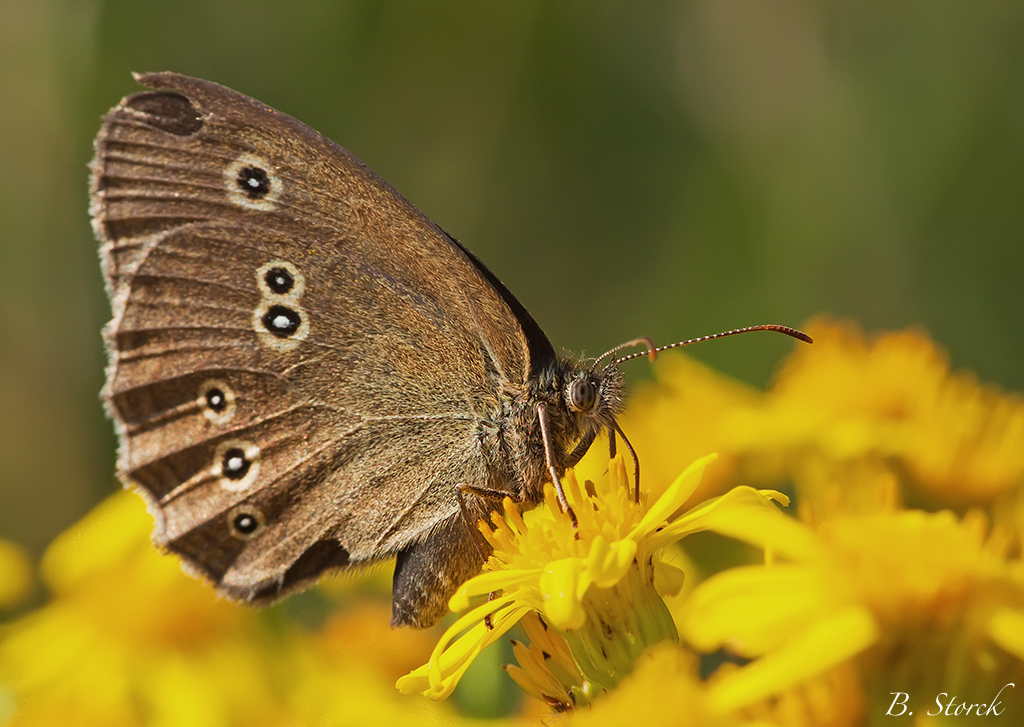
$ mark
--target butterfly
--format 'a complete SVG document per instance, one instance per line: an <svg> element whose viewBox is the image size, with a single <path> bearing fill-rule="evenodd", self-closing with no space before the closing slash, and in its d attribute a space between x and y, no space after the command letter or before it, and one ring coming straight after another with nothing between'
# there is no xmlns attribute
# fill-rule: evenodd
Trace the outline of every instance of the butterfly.
<svg viewBox="0 0 1024 727"><path fill-rule="evenodd" d="M231 599L267 604L329 572L395 558L392 624L425 627L439 620L457 586L479 571L489 550L473 526L509 497L527 509L542 500L544 481L552 481L568 511L558 478L579 461L601 431L624 437L615 420L622 407L624 382L618 364L643 352L615 359L620 347L591 362L558 355L536 321L483 263L345 149L285 114L219 84L170 73L136 75L149 90L126 97L103 119L92 164L91 211L113 316L104 333L109 359L104 398L119 437L118 475L143 495L155 520L154 541ZM800 333L781 326L759 326L793 335Z"/></svg>

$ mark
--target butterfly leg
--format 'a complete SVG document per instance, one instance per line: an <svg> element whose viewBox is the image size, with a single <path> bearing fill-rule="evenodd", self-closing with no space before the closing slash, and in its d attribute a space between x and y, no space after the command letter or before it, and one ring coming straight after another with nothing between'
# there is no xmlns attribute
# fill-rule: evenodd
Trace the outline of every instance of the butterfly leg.
<svg viewBox="0 0 1024 727"><path fill-rule="evenodd" d="M575 467L589 449L596 437L597 432L593 432L580 440L574 448L567 456L566 467Z"/></svg>
<svg viewBox="0 0 1024 727"><path fill-rule="evenodd" d="M621 436L632 457L634 464L634 480L635 484L634 497L634 502L639 504L640 496L640 463L636 452L626 436L616 422L613 422L614 431L610 430L608 435L614 444L615 431ZM611 455L614 456L614 448Z"/></svg>
<svg viewBox="0 0 1024 727"><path fill-rule="evenodd" d="M458 484L456 488L456 493L461 515L467 526L474 535L473 539L484 561L490 556L488 545L476 525L476 521L473 520L465 499L467 493L491 502L501 503L506 497L517 503L522 502L522 496L518 493L463 484Z"/></svg>
<svg viewBox="0 0 1024 727"><path fill-rule="evenodd" d="M567 499L561 484L554 458L554 451L549 429L549 423L547 411L547 406L545 402L539 402L536 407L537 414L544 446L546 463L552 479L552 483L563 511L569 515L574 531L578 530L578 520Z"/></svg>
<svg viewBox="0 0 1024 727"><path fill-rule="evenodd" d="M461 494L468 493L492 502L501 502L507 497L517 504L523 501L522 494L512 491L474 486L475 485L458 484L455 489Z"/></svg>

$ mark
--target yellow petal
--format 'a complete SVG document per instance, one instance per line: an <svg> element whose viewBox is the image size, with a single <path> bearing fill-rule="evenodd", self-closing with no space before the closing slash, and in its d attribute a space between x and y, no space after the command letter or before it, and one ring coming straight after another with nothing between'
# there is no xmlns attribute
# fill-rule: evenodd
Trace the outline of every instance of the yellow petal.
<svg viewBox="0 0 1024 727"><path fill-rule="evenodd" d="M438 701L450 695L469 666L482 650L500 638L520 620L532 608L528 607L511 607L498 612L492 620L491 627L479 620L472 628L452 643L447 645L439 655L432 655L431 661L397 680L396 687L403 695L419 692L430 699ZM439 645L446 643L443 638Z"/></svg>
<svg viewBox="0 0 1024 727"><path fill-rule="evenodd" d="M605 588L613 586L621 580L632 564L637 550L637 542L631 539L620 540L610 544L605 539L599 535L592 541L586 564L593 581L597 586Z"/></svg>
<svg viewBox="0 0 1024 727"><path fill-rule="evenodd" d="M465 638L473 632L473 627L482 625L487 615L493 617L501 609L509 605L514 600L506 595L483 603L464 614L451 625L444 633L433 650L428 664L424 667L433 687L438 686L445 677L446 670L466 653L471 642ZM455 638L466 629L471 629L459 639Z"/></svg>
<svg viewBox="0 0 1024 727"><path fill-rule="evenodd" d="M116 567L137 552L150 550L148 534L152 528L152 519L145 514L145 506L139 497L128 491L122 491L107 498L78 522L58 536L47 549L40 564L40 572L45 583L55 592L64 593L95 577L97 573Z"/></svg>
<svg viewBox="0 0 1024 727"><path fill-rule="evenodd" d="M466 609L472 597L498 591L506 591L518 585L535 581L542 570L538 568L527 570L501 570L478 575L463 584L450 599L449 608L455 613Z"/></svg>
<svg viewBox="0 0 1024 727"><path fill-rule="evenodd" d="M32 584L32 571L31 560L23 547L12 541L0 539L0 607L11 605L16 603L26 596Z"/></svg>
<svg viewBox="0 0 1024 727"><path fill-rule="evenodd" d="M1020 658L1024 660L1024 610L1009 608L1000 608L995 611L990 618L988 625L988 632L991 638L1001 647Z"/></svg>
<svg viewBox="0 0 1024 727"><path fill-rule="evenodd" d="M728 499L727 507L719 508L709 513L705 525L706 529L741 540L779 555L797 560L808 560L819 557L823 552L822 544L810 528L780 511L759 493L756 499L749 491L739 492L732 498L729 493L722 499Z"/></svg>
<svg viewBox="0 0 1024 727"><path fill-rule="evenodd" d="M549 622L557 629L578 629L585 623L585 613L581 604L581 599L590 585L590 581L585 562L577 558L565 558L554 562L540 575L539 588L543 596L543 611Z"/></svg>
<svg viewBox="0 0 1024 727"><path fill-rule="evenodd" d="M630 539L637 540L658 527L669 519L686 501L693 493L699 484L705 468L719 457L715 452L694 461L681 473L651 507L629 535Z"/></svg>
<svg viewBox="0 0 1024 727"><path fill-rule="evenodd" d="M801 633L790 639L785 645L762 658L724 676L711 684L708 693L708 706L719 713L729 712L749 705L789 688L834 666L859 653L878 639L878 627L870 611L862 606L850 606L812 623Z"/></svg>
<svg viewBox="0 0 1024 727"><path fill-rule="evenodd" d="M687 600L681 620L681 631L684 638L700 650L708 652L724 646L743 656L754 657L780 645L804 628L808 622L826 615L840 607L833 595L833 584L819 570L791 564L737 567L718 574L699 585Z"/></svg>
<svg viewBox="0 0 1024 727"><path fill-rule="evenodd" d="M653 564L654 576L654 585L657 592L663 597L674 597L680 593L685 583L685 572L681 569L661 559L655 559Z"/></svg>
<svg viewBox="0 0 1024 727"><path fill-rule="evenodd" d="M822 552L820 541L809 528L781 512L772 502L771 491L762 492L746 486L740 486L719 497L705 502L678 518L651 538L651 548L662 547L695 532L709 530L733 537L793 559L804 560L819 557Z"/></svg>

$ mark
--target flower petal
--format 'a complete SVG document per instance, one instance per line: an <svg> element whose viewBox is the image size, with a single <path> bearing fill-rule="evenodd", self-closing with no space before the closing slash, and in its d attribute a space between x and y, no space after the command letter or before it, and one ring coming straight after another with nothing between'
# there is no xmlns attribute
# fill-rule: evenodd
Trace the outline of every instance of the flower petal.
<svg viewBox="0 0 1024 727"><path fill-rule="evenodd" d="M559 629L578 629L584 624L586 617L580 601L592 582L584 560L577 558L564 558L553 562L549 566L540 576L538 586L543 598L543 613L551 624Z"/></svg>
<svg viewBox="0 0 1024 727"><path fill-rule="evenodd" d="M695 532L711 530L798 560L805 560L819 556L822 551L820 542L809 528L779 511L773 503L776 493L772 491L759 491L746 486L740 486L717 498L709 500L676 519L651 538L650 548L662 547Z"/></svg>
<svg viewBox="0 0 1024 727"><path fill-rule="evenodd" d="M439 655L435 652L428 663L398 679L395 686L403 695L419 692L431 700L438 701L450 695L471 663L482 650L500 638L520 620L532 608L523 606L507 608L495 614L490 626L479 620L472 628L453 642L447 645ZM456 623L468 620L468 615ZM439 645L446 643L443 638Z"/></svg>
<svg viewBox="0 0 1024 727"><path fill-rule="evenodd" d="M26 550L17 543L0 538L0 607L14 605L25 597L32 586L33 576L32 563Z"/></svg>
<svg viewBox="0 0 1024 727"><path fill-rule="evenodd" d="M814 622L801 633L791 638L781 647L762 658L726 675L711 684L708 693L708 706L721 714L742 708L797 684L838 664L862 651L878 639L878 626L871 612L864 606L850 606Z"/></svg>
<svg viewBox="0 0 1024 727"><path fill-rule="evenodd" d="M670 518L686 501L693 493L699 484L705 468L719 457L715 452L694 461L682 472L648 510L640 521L629 535L629 539L638 540L655 529Z"/></svg>
<svg viewBox="0 0 1024 727"><path fill-rule="evenodd" d="M541 568L525 570L500 570L481 574L472 578L464 583L449 600L449 608L454 612L462 611L469 607L471 597L503 590L509 590L516 586L534 581L540 573Z"/></svg>
<svg viewBox="0 0 1024 727"><path fill-rule="evenodd" d="M620 581L631 566L637 550L637 542L631 539L620 540L609 544L602 536L596 536L593 541L586 562L586 566L595 585L604 588L613 586Z"/></svg>
<svg viewBox="0 0 1024 727"><path fill-rule="evenodd" d="M988 628L989 635L999 646L1020 658L1024 660L1024 610L1009 608L1000 608L995 611L989 619Z"/></svg>
<svg viewBox="0 0 1024 727"><path fill-rule="evenodd" d="M833 582L823 579L823 572L801 565L778 564L770 566L750 566L733 568L716 575L699 585L686 602L681 620L681 632L685 639L702 651L709 652L724 646L743 656L754 657L780 645L804 628L808 622L834 612L838 605L833 595Z"/></svg>
<svg viewBox="0 0 1024 727"><path fill-rule="evenodd" d="M685 583L685 572L681 569L661 559L656 559L653 564L654 578L654 586L659 595L663 597L673 597L678 595L681 591Z"/></svg>

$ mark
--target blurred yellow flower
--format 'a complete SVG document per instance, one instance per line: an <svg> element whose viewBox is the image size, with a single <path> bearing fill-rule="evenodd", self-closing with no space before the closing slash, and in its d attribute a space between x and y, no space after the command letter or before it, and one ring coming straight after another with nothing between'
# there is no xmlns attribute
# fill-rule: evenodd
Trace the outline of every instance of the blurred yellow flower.
<svg viewBox="0 0 1024 727"><path fill-rule="evenodd" d="M569 665L564 648L557 651L558 675L535 656L521 650L520 675L528 690L560 709L573 708L616 686L650 647L663 641L676 641L676 629L662 597L679 592L683 575L661 558L662 549L688 535L708 529L728 533L759 527L765 517L781 517L770 501L786 499L777 493L742 487L676 516L697 486L705 467L716 458L713 454L691 464L653 504L634 503L621 456L611 459L608 477L588 483L584 494L572 470L567 471L562 484L578 519L578 530L560 507L549 485L544 504L521 515L509 499L505 503L505 518L494 515L494 529L480 528L494 549L483 574L466 582L452 598L453 611L469 609L471 597L491 594L487 600L470 609L446 631L427 663L397 682L401 692L420 692L434 700L448 697L475 656L529 613L535 613L567 643L575 668Z"/></svg>
<svg viewBox="0 0 1024 727"><path fill-rule="evenodd" d="M882 334L869 341L852 325L817 321L810 325L816 344L798 349L783 368L764 412L778 422L786 422L790 442L778 441L778 445L812 444L836 461L875 456L890 459L906 470L909 484L939 504L952 505L987 502L1024 482L1024 398L981 385L971 374L951 373L944 353L921 331Z"/></svg>
<svg viewBox="0 0 1024 727"><path fill-rule="evenodd" d="M638 661L635 671L624 679L615 691L607 695L592 709L584 709L573 711L564 723L573 727L619 727L623 725L671 725L675 727L734 727L767 725L758 718L750 719L732 714L725 714L714 710L708 705L706 685L699 679L697 658L674 644L661 644L655 646Z"/></svg>
<svg viewBox="0 0 1024 727"><path fill-rule="evenodd" d="M1024 571L1017 559L1008 559L999 539L986 539L984 518L976 513L961 520L948 512L907 511L831 519L815 533L792 519L765 520L762 530L735 535L769 548L786 541L785 562L734 568L717 574L696 588L686 603L681 620L682 637L704 652L724 647L741 656L758 659L721 677L709 687L710 705L725 710L739 709L795 686L853 659L877 711L896 689L911 695L910 709L923 715L941 692L979 698L1024 675L1022 624L1024 620Z"/></svg>
<svg viewBox="0 0 1024 727"><path fill-rule="evenodd" d="M404 699L393 690L393 680L426 657L434 640L429 632L388 629L389 603L369 601L363 607L340 609L317 631L306 632L275 609L260 611L219 599L206 584L183 574L176 558L160 555L148 542L152 524L139 497L124 491L110 498L52 543L42 562L42 579L53 595L48 605L0 627L0 719L0 724L35 725L230 725L335 724L388 725L467 722L449 706Z"/></svg>
<svg viewBox="0 0 1024 727"><path fill-rule="evenodd" d="M0 538L0 608L14 606L26 597L31 588L33 579L32 568L28 554L19 544Z"/></svg>
<svg viewBox="0 0 1024 727"><path fill-rule="evenodd" d="M797 727L852 727L914 712L908 723L932 724L939 699L947 712L998 699L1006 723L1024 722L1024 698L999 689L1024 682L1024 401L950 370L942 352L919 331L866 337L851 325L820 320L807 327L817 342L796 349L767 393L742 385L682 356L665 355L657 364L658 382L640 388L621 420L644 463L643 502L634 504L621 458L608 462L598 446L563 482L580 524L576 532L549 490L542 506L521 515L510 503L484 532L495 549L484 573L464 584L451 603L461 613L444 633L389 629L387 600L366 596L364 579L335 579L296 601L259 612L217 599L209 587L183 575L175 559L158 554L149 544L150 521L140 500L129 492L115 495L53 542L40 563L39 580L51 596L44 606L0 626L0 725L74 725L482 724L460 714L451 703L407 698L393 688L441 699L452 692L481 651L521 625L507 673L534 700L516 717L486 724L535 724L541 710L558 709L565 724L783 725ZM0 540L0 607L15 605L33 585L32 566L20 547ZM698 652L729 651L750 663L726 664L702 680ZM704 529L764 550L764 563L706 536L681 539ZM797 494L789 515L770 502L787 498L755 487L781 487ZM368 574L379 594L388 587L383 567Z"/></svg>
<svg viewBox="0 0 1024 727"><path fill-rule="evenodd" d="M246 715L259 725L275 715L267 697L266 678L241 636L251 634L255 615L216 599L199 583L183 577L175 560L159 556L147 542L151 525L140 500L129 492L111 497L53 543L42 560L42 577L55 597L48 605L3 628L0 644L0 680L13 686L20 724L141 724L161 715L157 723L225 724L228 715Z"/></svg>
<svg viewBox="0 0 1024 727"><path fill-rule="evenodd" d="M773 387L764 394L730 380L682 356L665 355L656 365L658 381L639 388L623 418L623 427L643 457L645 470L656 488L698 451L718 451L723 461L695 497L699 499L739 483L761 486L792 480L801 495L813 497L814 517L826 516L830 507L851 504L862 511L890 506L911 495L944 506L982 505L1019 490L1024 480L1024 398L979 384L971 374L951 373L945 355L920 331L881 334L869 341L854 325L819 319L805 327L816 343L797 347L780 372ZM893 487L895 477L903 487Z"/></svg>

